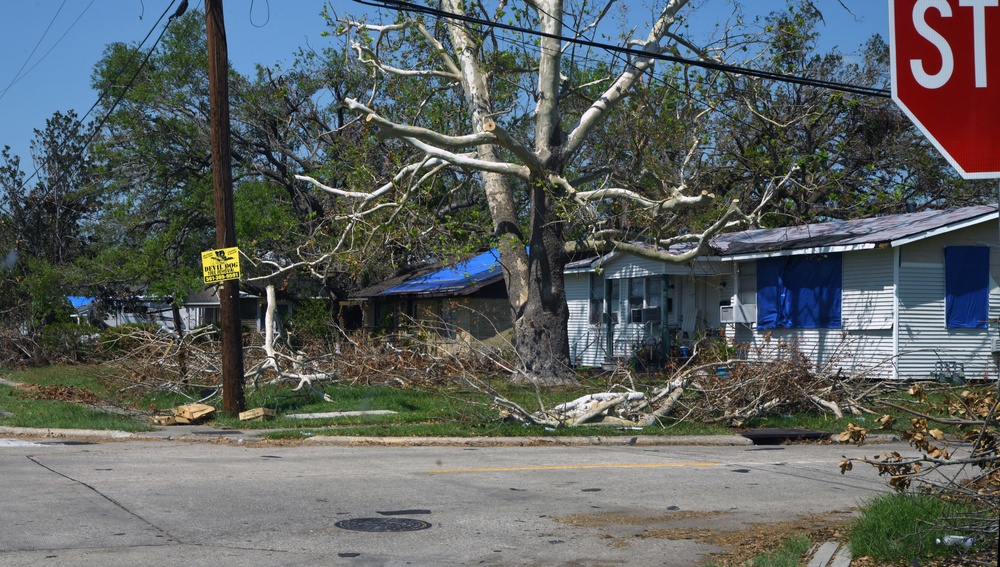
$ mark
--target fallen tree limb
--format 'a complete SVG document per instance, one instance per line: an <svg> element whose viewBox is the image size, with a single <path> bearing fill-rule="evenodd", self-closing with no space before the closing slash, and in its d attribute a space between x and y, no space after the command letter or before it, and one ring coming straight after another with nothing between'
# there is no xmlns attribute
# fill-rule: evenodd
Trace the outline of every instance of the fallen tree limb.
<svg viewBox="0 0 1000 567"><path fill-rule="evenodd" d="M621 394L609 399L603 401L570 424L570 426L578 426L592 419L610 409L624 402L628 399L628 394Z"/></svg>
<svg viewBox="0 0 1000 567"><path fill-rule="evenodd" d="M663 403L654 411L646 417L644 418L642 422L644 426L649 426L654 424L662 417L668 414L683 394L685 389L682 385L673 390Z"/></svg>

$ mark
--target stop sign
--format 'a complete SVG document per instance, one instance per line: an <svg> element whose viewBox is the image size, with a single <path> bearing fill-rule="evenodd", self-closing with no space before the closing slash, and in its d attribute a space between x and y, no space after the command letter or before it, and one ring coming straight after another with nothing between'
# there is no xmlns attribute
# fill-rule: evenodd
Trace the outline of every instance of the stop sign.
<svg viewBox="0 0 1000 567"><path fill-rule="evenodd" d="M1000 0L889 0L892 98L966 179L1000 177Z"/></svg>

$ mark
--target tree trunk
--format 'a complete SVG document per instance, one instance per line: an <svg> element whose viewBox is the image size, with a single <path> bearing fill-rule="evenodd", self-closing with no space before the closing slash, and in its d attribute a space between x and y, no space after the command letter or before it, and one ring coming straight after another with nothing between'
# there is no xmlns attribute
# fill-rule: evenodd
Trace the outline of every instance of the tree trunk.
<svg viewBox="0 0 1000 567"><path fill-rule="evenodd" d="M180 380L183 384L187 382L187 351L184 336L183 321L181 317L178 301L174 300L171 304L172 317L174 325L174 329L178 337L178 363Z"/></svg>
<svg viewBox="0 0 1000 567"><path fill-rule="evenodd" d="M550 197L540 184L534 184L533 195L531 238L527 253L526 271L518 280L523 282L523 287L508 285L514 317L515 346L520 364L518 379L546 385L575 384L576 380L570 364L568 329L569 314L566 300L564 270L568 257L565 251L561 226L551 209Z"/></svg>
<svg viewBox="0 0 1000 567"><path fill-rule="evenodd" d="M546 171L536 171L532 185L531 214L527 247L510 179L501 174L485 171L481 175L497 238L509 300L513 311L515 348L519 359L516 380L548 385L573 384L576 380L569 363L568 320L563 271L567 261L561 221L552 209L551 196L547 191L556 189L547 184ZM457 55L457 64L472 120L477 131L486 131L486 123L492 123L494 111L485 72L479 61L479 45L463 24L449 20L448 26ZM498 146L482 145L476 148L479 160L501 162ZM464 13L465 3L460 0L446 0L445 7L453 13ZM542 127L559 142L558 119ZM544 106L546 116L555 112L555 98L548 94ZM558 56L548 66L550 76L558 77ZM541 161L557 161L546 151ZM544 90L553 89L558 82L553 78Z"/></svg>

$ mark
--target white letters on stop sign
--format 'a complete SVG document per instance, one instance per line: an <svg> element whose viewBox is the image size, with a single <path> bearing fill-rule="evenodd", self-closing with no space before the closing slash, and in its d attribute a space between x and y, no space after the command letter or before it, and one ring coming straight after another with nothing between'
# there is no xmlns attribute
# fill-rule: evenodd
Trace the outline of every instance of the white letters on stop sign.
<svg viewBox="0 0 1000 567"><path fill-rule="evenodd" d="M927 72L922 59L910 59L910 67L915 79L923 88L934 89L942 87L951 77L954 70L954 56L950 45L947 40L929 25L926 20L926 12L931 9L937 10L942 17L952 17L952 12L947 0L918 0L914 5L912 17L915 31L938 49L941 59L941 66L937 73L932 74ZM985 8L990 7L998 7L1000 0L959 0L959 6L973 9L973 29L975 84L977 88L987 88L986 57Z"/></svg>

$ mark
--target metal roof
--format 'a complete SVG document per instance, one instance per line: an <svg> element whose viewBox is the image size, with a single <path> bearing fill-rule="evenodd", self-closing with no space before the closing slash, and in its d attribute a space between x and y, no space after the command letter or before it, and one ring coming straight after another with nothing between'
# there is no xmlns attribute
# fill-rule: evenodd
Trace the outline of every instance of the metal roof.
<svg viewBox="0 0 1000 567"><path fill-rule="evenodd" d="M481 286L495 282L502 278L502 271L497 250L493 249L470 259L418 277L413 278L377 293L378 296L440 294L470 292Z"/></svg>
<svg viewBox="0 0 1000 567"><path fill-rule="evenodd" d="M941 211L934 210L872 218L844 221L835 221L772 229L751 230L721 235L713 240L713 245L722 257L772 255L776 252L789 254L804 253L835 252L882 247L893 247L913 241L997 218L997 206L974 206Z"/></svg>

